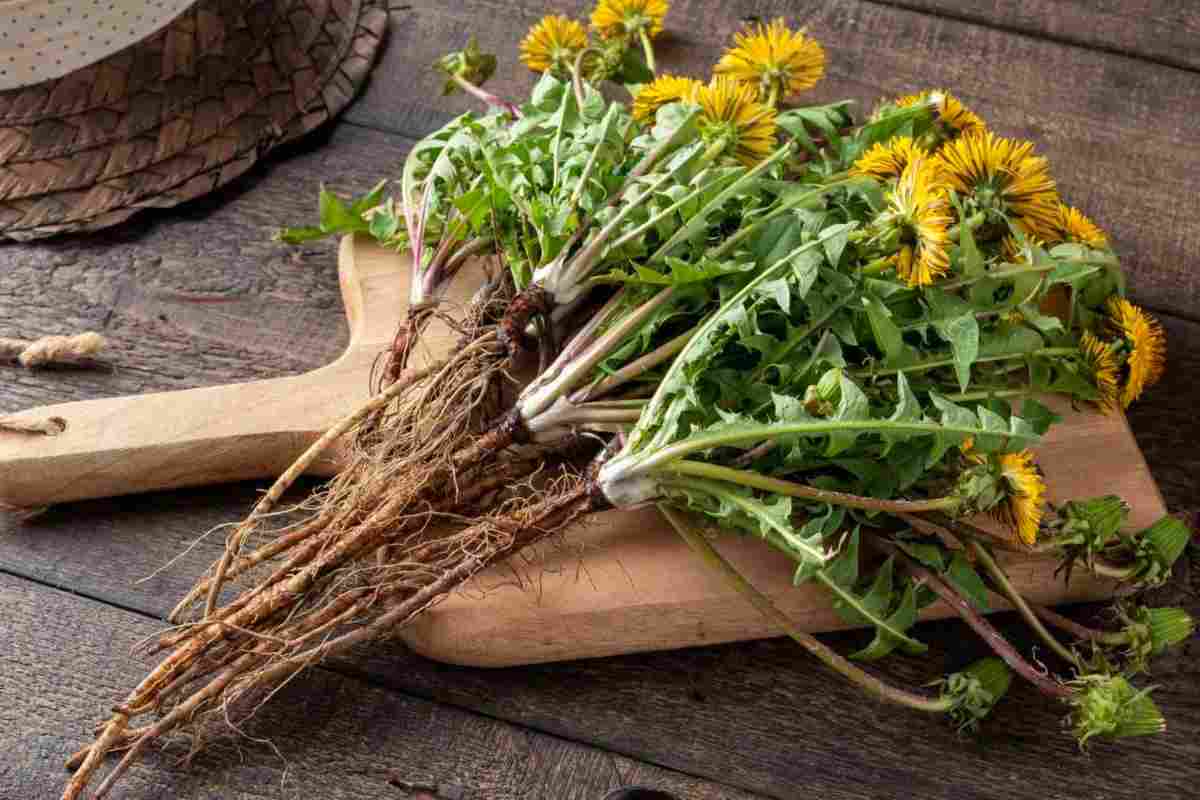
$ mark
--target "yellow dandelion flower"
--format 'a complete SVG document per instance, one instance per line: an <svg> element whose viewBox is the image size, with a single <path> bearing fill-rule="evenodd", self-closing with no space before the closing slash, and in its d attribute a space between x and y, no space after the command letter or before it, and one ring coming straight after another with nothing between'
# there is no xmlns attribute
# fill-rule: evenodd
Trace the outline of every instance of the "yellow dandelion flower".
<svg viewBox="0 0 1200 800"><path fill-rule="evenodd" d="M1165 371L1166 353L1165 335L1160 323L1140 308L1123 298L1112 297L1107 304L1109 329L1124 340L1128 351L1125 364L1125 383L1121 391L1121 405L1126 408L1149 387L1158 382Z"/></svg>
<svg viewBox="0 0 1200 800"><path fill-rule="evenodd" d="M699 126L704 139L711 144L720 141L725 142L723 152L732 154L741 164L751 166L767 157L776 146L776 111L758 100L757 91L752 87L741 84L726 76L714 76L707 85L698 84L689 99L701 106Z"/></svg>
<svg viewBox="0 0 1200 800"><path fill-rule="evenodd" d="M919 155L907 164L889 195L888 217L901 229L901 250L894 258L897 275L911 286L928 285L949 270L949 229L952 219L945 185L941 180L932 160Z"/></svg>
<svg viewBox="0 0 1200 800"><path fill-rule="evenodd" d="M578 53L587 46L587 36L585 30L581 24L562 15L547 15L532 27L520 45L520 58L531 70L539 72L554 71L565 72L570 70Z"/></svg>
<svg viewBox="0 0 1200 800"><path fill-rule="evenodd" d="M1059 214L1058 226L1059 238L1067 241L1081 243L1093 248L1105 248L1108 244L1107 236L1094 222L1076 208L1060 203L1058 208Z"/></svg>
<svg viewBox="0 0 1200 800"><path fill-rule="evenodd" d="M1007 214L1012 223L1025 233L1046 241L1053 241L1057 238L1059 197L1046 158L1034 155L1032 142L1006 139L985 131L969 133L943 146L937 155L946 179L955 190L964 195L972 195L981 206L994 208Z"/></svg>
<svg viewBox="0 0 1200 800"><path fill-rule="evenodd" d="M960 134L986 131L986 125L983 120L949 92L944 90L933 90L905 96L895 100L894 105L901 108L908 107L932 98L936 104L939 119Z"/></svg>
<svg viewBox="0 0 1200 800"><path fill-rule="evenodd" d="M923 157L927 155L923 149L914 143L910 136L898 136L885 142L878 142L854 163L853 172L862 175L868 175L883 180L899 177L910 162L916 157Z"/></svg>
<svg viewBox="0 0 1200 800"><path fill-rule="evenodd" d="M996 456L996 465L1007 495L991 512L996 519L1014 531L1025 544L1032 545L1036 542L1044 511L1046 486L1030 450L1024 450L1017 453L1006 453Z"/></svg>
<svg viewBox="0 0 1200 800"><path fill-rule="evenodd" d="M1117 353L1112 346L1089 332L1083 332L1080 343L1080 350L1083 362L1098 392L1097 406L1106 413L1118 408L1120 403L1120 365Z"/></svg>
<svg viewBox="0 0 1200 800"><path fill-rule="evenodd" d="M600 0L591 16L591 26L605 38L621 38L639 35L643 30L650 37L655 37L661 32L663 20L668 12L669 4L664 0Z"/></svg>
<svg viewBox="0 0 1200 800"><path fill-rule="evenodd" d="M664 74L648 84L643 85L633 100L632 109L634 118L640 121L652 120L661 106L690 97L701 84L698 80L668 74Z"/></svg>
<svg viewBox="0 0 1200 800"><path fill-rule="evenodd" d="M773 105L776 99L797 94L813 87L824 75L826 56L822 45L803 31L790 29L782 18L767 24L759 23L735 34L733 47L725 52L714 69L714 73L729 76L741 83L753 86Z"/></svg>

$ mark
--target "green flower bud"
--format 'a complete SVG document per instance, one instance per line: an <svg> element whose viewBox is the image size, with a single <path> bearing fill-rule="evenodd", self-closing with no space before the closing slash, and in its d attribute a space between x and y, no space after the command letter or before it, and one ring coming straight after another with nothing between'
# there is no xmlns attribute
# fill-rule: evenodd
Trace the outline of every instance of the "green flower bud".
<svg viewBox="0 0 1200 800"><path fill-rule="evenodd" d="M477 86L481 86L494 74L497 64L496 56L481 51L476 38L472 36L463 50L449 53L434 62L434 68L443 72L449 77L443 88L443 95L449 95L460 88L454 78L456 76Z"/></svg>
<svg viewBox="0 0 1200 800"><path fill-rule="evenodd" d="M942 689L941 698L951 704L948 713L958 726L959 730L972 730L989 714L992 708L1007 691L1012 681L1011 672L1000 658L988 657L975 662L962 671L948 675L945 679L939 682Z"/></svg>
<svg viewBox="0 0 1200 800"><path fill-rule="evenodd" d="M1130 608L1124 604L1117 604L1116 609L1117 616L1125 623L1121 633L1127 645L1123 653L1127 669L1134 672L1148 672L1150 659L1188 638L1194 630L1194 620L1185 610L1177 608L1150 608L1142 606Z"/></svg>
<svg viewBox="0 0 1200 800"><path fill-rule="evenodd" d="M1146 529L1138 536L1135 548L1135 571L1134 580L1141 585L1160 585L1169 579L1173 565L1185 549L1192 533L1186 524L1173 517L1165 516Z"/></svg>
<svg viewBox="0 0 1200 800"><path fill-rule="evenodd" d="M1072 708L1070 719L1074 733L1082 747L1094 736L1114 738L1148 735L1164 732L1166 725L1163 716L1149 696L1153 687L1137 690L1121 675L1083 675L1071 684L1075 690L1070 701Z"/></svg>
<svg viewBox="0 0 1200 800"><path fill-rule="evenodd" d="M1114 538L1127 519L1129 508L1119 496L1108 495L1087 500L1066 502L1058 511L1060 534L1070 538L1091 552L1098 552Z"/></svg>
<svg viewBox="0 0 1200 800"><path fill-rule="evenodd" d="M1195 621L1185 609L1171 607L1157 608L1143 608L1139 610L1141 619L1148 628L1152 654L1157 655L1189 638L1195 630Z"/></svg>

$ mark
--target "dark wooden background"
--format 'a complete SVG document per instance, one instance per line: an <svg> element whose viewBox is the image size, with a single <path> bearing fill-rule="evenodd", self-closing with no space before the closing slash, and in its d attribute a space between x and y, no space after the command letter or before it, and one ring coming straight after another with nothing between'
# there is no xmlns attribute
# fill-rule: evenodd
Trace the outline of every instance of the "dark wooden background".
<svg viewBox="0 0 1200 800"><path fill-rule="evenodd" d="M867 702L784 640L497 671L446 667L387 646L314 671L281 693L246 733L269 740L219 748L184 769L168 751L137 768L117 795L128 798L532 798L593 800L626 783L652 784L686 798L1170 798L1195 796L1200 778L1200 641L1195 639L1156 665L1157 698L1170 719L1168 733L1155 739L1099 746L1083 756L1061 729L1062 711L1019 685L980 736L961 738L942 723ZM787 15L807 26L830 50L829 76L810 96L814 102L850 97L867 107L881 95L949 86L1003 134L1033 138L1050 158L1064 196L1109 229L1128 268L1133 298L1161 316L1170 338L1169 374L1130 415L1136 436L1173 511L1197 511L1200 347L1200 10L1192 0L828 0L808 2L674 2L660 56L667 67L703 76L743 17ZM548 7L582 17L585 2L459 0L395 6L387 49L365 93L338 124L271 158L216 195L89 237L0 247L0 336L100 330L113 340L112 371L0 372L0 411L65 400L199 386L295 373L330 361L345 343L332 242L294 250L270 241L276 226L312 219L319 182L354 193L397 171L411 143L468 105L462 97L441 99L429 63L473 32L502 59L493 89L518 98L533 82L516 60L517 41ZM165 573L155 571L213 525L239 518L262 487L234 485L60 506L31 524L0 518L0 799L57 797L67 755L90 738L90 727L148 666L128 654L214 556L218 538L201 542ZM918 628L933 650L926 661L894 659L887 668L896 677L922 681L982 654L964 626L943 622ZM1159 598L1200 612L1198 565L1186 565ZM863 633L827 637L838 647L854 646Z"/></svg>

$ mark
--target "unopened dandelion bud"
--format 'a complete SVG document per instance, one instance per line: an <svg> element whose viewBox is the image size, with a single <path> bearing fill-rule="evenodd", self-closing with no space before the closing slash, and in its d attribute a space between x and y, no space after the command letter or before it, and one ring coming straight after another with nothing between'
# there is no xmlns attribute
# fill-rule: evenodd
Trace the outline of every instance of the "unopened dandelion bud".
<svg viewBox="0 0 1200 800"><path fill-rule="evenodd" d="M481 86L493 75L497 64L496 56L484 52L479 48L477 40L472 36L463 50L449 53L434 62L434 67L447 75L448 79L443 89L443 95L449 95L461 87L455 78L460 78L468 83Z"/></svg>
<svg viewBox="0 0 1200 800"><path fill-rule="evenodd" d="M1073 732L1082 747L1093 737L1119 738L1157 734L1166 730L1166 722L1158 708L1149 697L1152 687L1140 690L1136 689L1122 675L1084 675L1073 683L1075 691L1070 702L1072 706L1071 721Z"/></svg>
<svg viewBox="0 0 1200 800"><path fill-rule="evenodd" d="M1117 534L1128 518L1129 506L1117 495L1107 495L1086 500L1069 501L1060 508L1058 525L1061 535L1093 552L1097 552L1109 543Z"/></svg>
<svg viewBox="0 0 1200 800"><path fill-rule="evenodd" d="M1170 577L1172 568L1175 562L1183 552L1191 536L1191 532L1188 526L1174 517L1165 516L1143 531L1138 538L1135 557L1135 582L1144 585L1158 585L1163 583Z"/></svg>
<svg viewBox="0 0 1200 800"><path fill-rule="evenodd" d="M1188 639L1195 630L1195 619L1184 609L1173 607L1141 609L1143 622L1148 628L1152 653L1156 655Z"/></svg>
<svg viewBox="0 0 1200 800"><path fill-rule="evenodd" d="M1000 658L988 657L975 662L962 671L948 675L941 683L943 699L951 704L949 714L961 730L972 729L989 714L994 705L1005 695L1011 683L1012 673Z"/></svg>

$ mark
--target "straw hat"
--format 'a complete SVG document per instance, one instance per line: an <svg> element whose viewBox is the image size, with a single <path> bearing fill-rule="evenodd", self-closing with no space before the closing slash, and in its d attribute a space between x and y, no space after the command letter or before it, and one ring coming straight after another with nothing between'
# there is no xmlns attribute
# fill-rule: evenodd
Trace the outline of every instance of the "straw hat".
<svg viewBox="0 0 1200 800"><path fill-rule="evenodd" d="M166 207L207 193L244 172L271 148L307 132L339 112L350 101L372 65L388 20L384 0L0 0L0 238L31 239L63 232L94 230L114 224L147 207Z"/></svg>

